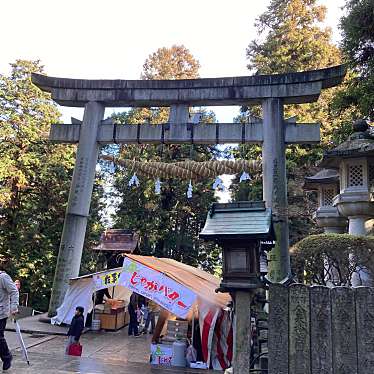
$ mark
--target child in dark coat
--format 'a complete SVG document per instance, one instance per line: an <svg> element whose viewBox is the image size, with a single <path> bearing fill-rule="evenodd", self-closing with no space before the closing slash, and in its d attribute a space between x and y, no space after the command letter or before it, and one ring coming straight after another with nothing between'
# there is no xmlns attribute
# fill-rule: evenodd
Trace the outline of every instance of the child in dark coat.
<svg viewBox="0 0 374 374"><path fill-rule="evenodd" d="M75 315L72 319L70 327L67 334L68 338L66 346L66 354L68 354L69 349L70 345L78 343L81 335L84 328L84 318L83 314L84 312L84 308L79 306L76 309Z"/></svg>

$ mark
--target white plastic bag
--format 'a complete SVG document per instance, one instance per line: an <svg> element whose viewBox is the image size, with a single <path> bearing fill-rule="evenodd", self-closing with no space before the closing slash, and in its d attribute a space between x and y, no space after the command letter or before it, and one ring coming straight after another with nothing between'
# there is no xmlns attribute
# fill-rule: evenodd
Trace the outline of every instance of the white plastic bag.
<svg viewBox="0 0 374 374"><path fill-rule="evenodd" d="M196 362L197 358L197 352L195 348L194 348L191 343L187 348L186 353L186 360L188 364L189 367L191 362Z"/></svg>

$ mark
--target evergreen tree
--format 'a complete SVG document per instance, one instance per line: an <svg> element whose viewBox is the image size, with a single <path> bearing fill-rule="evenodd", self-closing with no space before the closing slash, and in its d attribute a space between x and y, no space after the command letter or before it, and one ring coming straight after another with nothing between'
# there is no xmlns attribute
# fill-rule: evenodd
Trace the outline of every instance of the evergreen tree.
<svg viewBox="0 0 374 374"><path fill-rule="evenodd" d="M13 276L21 279L23 292L29 293L31 305L36 309L45 310L47 306L54 273L68 195L75 159L75 146L51 144L48 140L49 126L59 120L59 114L56 106L51 100L49 94L43 92L31 83L30 76L32 72L43 73L43 68L39 61L18 60L11 65L12 69L10 76L0 75L0 255L11 259L12 268L8 270ZM98 225L97 215L93 214L88 232L90 238L97 235ZM96 193L100 195L100 188L96 186Z"/></svg>
<svg viewBox="0 0 374 374"><path fill-rule="evenodd" d="M249 60L248 68L258 74L274 74L316 69L336 65L340 61L338 48L331 43L331 29L321 27L325 18L326 8L317 4L317 0L271 0L270 4L265 12L257 19L256 26L261 39L252 41L247 49L247 56Z"/></svg>
<svg viewBox="0 0 374 374"><path fill-rule="evenodd" d="M250 43L247 49L247 55L249 60L248 69L257 74L273 74L318 69L340 64L341 60L339 50L331 41L331 30L322 26L326 11L325 7L318 5L316 0L271 0L267 10L258 18L256 24L259 38ZM354 107L342 112L337 116L331 103L333 98L341 88L333 88L322 92L318 102L309 104L285 106L285 117L297 117L298 122L311 123L317 122L321 124L321 145L288 146L286 153L287 159L288 187L290 234L291 243L298 241L310 232L316 230L310 214L315 207L315 202L305 195L302 189L304 177L313 173L314 167L320 159L324 149L335 146L337 141L345 137L354 113ZM242 184L233 186L234 198L246 196L253 198L262 198L261 183L261 176L255 174L250 189ZM249 158L261 158L261 146L248 146L243 153ZM261 115L261 108L244 108L244 112L240 116L239 120L246 120L249 115Z"/></svg>
<svg viewBox="0 0 374 374"><path fill-rule="evenodd" d="M338 105L343 108L348 108L352 106L358 106L363 116L374 119L374 97L373 93L374 89L374 2L371 0L348 0L345 7L346 15L342 17L340 26L342 31L342 48L348 63L355 74L350 80L347 85L347 90L342 93L339 98Z"/></svg>

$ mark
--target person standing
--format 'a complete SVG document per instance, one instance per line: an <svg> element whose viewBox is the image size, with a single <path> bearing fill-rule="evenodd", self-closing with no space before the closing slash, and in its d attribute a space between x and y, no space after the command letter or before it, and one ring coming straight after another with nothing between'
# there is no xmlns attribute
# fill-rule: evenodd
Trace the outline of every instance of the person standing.
<svg viewBox="0 0 374 374"><path fill-rule="evenodd" d="M148 305L148 313L143 332L145 334L147 333L150 323L151 325L151 331L150 329L149 333L152 334L154 333L155 325L155 319L156 315L160 310L160 309L159 305L152 300L149 300Z"/></svg>
<svg viewBox="0 0 374 374"><path fill-rule="evenodd" d="M69 347L73 344L75 344L79 342L79 340L84 328L84 308L80 306L79 305L76 309L74 317L72 319L67 335L68 337L66 345L66 354L69 354Z"/></svg>
<svg viewBox="0 0 374 374"><path fill-rule="evenodd" d="M138 323L137 314L138 302L136 293L133 293L130 298L130 301L128 306L128 310L130 319L128 333L129 336L134 335L134 336L138 336L140 335L138 331Z"/></svg>
<svg viewBox="0 0 374 374"><path fill-rule="evenodd" d="M88 313L87 314L85 326L88 327L92 327L92 321L94 310L96 305L100 305L104 303L104 296L108 299L112 299L112 298L107 288L96 291L97 292L93 294L92 298L93 304L94 305L92 310Z"/></svg>
<svg viewBox="0 0 374 374"><path fill-rule="evenodd" d="M3 371L7 371L11 366L12 358L13 358L9 350L4 334L5 329L7 320L11 315L15 316L18 312L19 300L19 293L17 288L15 284L9 275L5 271L6 268L8 268L6 260L0 258L0 357L3 363Z"/></svg>

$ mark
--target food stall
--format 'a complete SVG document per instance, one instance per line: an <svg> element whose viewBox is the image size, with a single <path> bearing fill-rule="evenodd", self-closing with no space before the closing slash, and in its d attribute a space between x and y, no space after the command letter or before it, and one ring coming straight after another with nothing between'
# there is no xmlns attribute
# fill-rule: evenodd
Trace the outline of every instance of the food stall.
<svg viewBox="0 0 374 374"><path fill-rule="evenodd" d="M196 351L202 362L189 362L190 367L210 368L221 370L230 366L233 352L232 343L233 330L232 315L227 305L231 303L231 298L229 294L214 292L220 286L220 279L200 269L180 263L171 259L125 254L122 268L117 268L72 279L62 305L58 308L56 317L52 318L52 322L57 324L64 323L69 324L74 314L76 305L82 305L85 309L85 315L93 309L93 295L99 290L108 289L115 300L123 300L125 304L125 322L123 322L122 305L117 301L117 309L107 302L107 309L111 313L105 313L105 306L95 306L95 315L108 330L116 330L126 322L127 305L133 292L146 298L152 300L160 306L161 310L152 339L152 344L150 348L151 362L156 365L178 366L187 365L185 358L191 345L188 341L194 340L200 344Z"/></svg>
<svg viewBox="0 0 374 374"><path fill-rule="evenodd" d="M193 338L194 325L197 320L199 328L199 336L201 353L203 362L200 367L211 367L220 371L230 366L232 358L232 314L227 306L232 302L229 294L215 292L220 284L220 279L200 269L166 258L157 258L149 256L142 256L130 254L126 254L124 260L123 267L120 277L119 283L132 291L156 302L163 308L163 313L161 313L152 339L154 343L151 347L151 362L167 365L172 365L176 350L187 352L186 336L188 322L192 330L189 338ZM173 352L171 357L169 352Z"/></svg>
<svg viewBox="0 0 374 374"><path fill-rule="evenodd" d="M63 304L57 310L57 315L51 319L51 324L69 324L74 315L76 306L82 306L84 309L84 314L85 320L92 318L94 329L103 329L111 331L116 331L122 328L128 324L129 318L127 308L130 298L132 292L127 288L119 284L119 278L122 268L117 268L70 279L68 290L64 298ZM104 297L98 304L96 294L102 290L108 290L109 298ZM97 320L101 322L97 325Z"/></svg>

